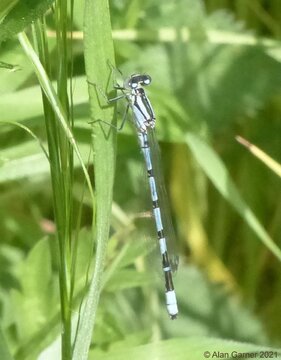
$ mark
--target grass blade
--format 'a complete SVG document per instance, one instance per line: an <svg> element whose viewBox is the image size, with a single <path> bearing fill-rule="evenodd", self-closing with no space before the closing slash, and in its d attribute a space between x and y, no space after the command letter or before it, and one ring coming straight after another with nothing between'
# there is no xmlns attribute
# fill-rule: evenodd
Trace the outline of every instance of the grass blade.
<svg viewBox="0 0 281 360"><path fill-rule="evenodd" d="M251 229L252 229L268 249L281 261L281 251L266 232L252 211L242 198L238 190L232 180L225 167L219 158L211 148L194 134L189 133L186 137L186 141L193 154L203 170L216 188L222 195L243 218Z"/></svg>
<svg viewBox="0 0 281 360"><path fill-rule="evenodd" d="M58 119L60 124L64 131L67 137L69 142L72 146L81 164L82 169L84 173L91 196L94 201L94 197L91 184L89 176L78 147L71 130L66 120L66 116L54 89L52 84L45 71L37 55L33 49L26 35L22 31L18 36L21 45L32 64L35 72L40 83L41 87L54 111Z"/></svg>
<svg viewBox="0 0 281 360"><path fill-rule="evenodd" d="M85 304L81 318L73 354L73 360L84 360L88 359L88 355L102 284L102 278L108 240L115 166L115 142L116 140L115 131L110 127L103 129L100 123L94 123L92 131L92 143L94 154L96 209L96 229L95 233L96 241L96 253L94 274L90 284L89 292ZM84 39L86 72L89 83L95 83L103 89L106 89L109 80L110 70L108 63L114 64L114 54L111 30L110 18L108 1L100 0L95 1L87 0L85 3L85 11L84 20L85 28ZM102 106L99 101L99 95L96 89L93 85L89 85L89 90L91 113L92 120L102 120L108 122L112 119L115 109Z"/></svg>
<svg viewBox="0 0 281 360"><path fill-rule="evenodd" d="M256 146L240 136L236 136L236 140L241 144L247 148L250 152L260 160L269 168L274 172L280 177L281 177L281 165Z"/></svg>

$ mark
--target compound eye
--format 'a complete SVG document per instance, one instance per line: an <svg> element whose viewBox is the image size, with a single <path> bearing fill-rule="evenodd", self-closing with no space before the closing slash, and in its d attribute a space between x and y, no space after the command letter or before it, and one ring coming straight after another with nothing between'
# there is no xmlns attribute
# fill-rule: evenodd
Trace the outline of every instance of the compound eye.
<svg viewBox="0 0 281 360"><path fill-rule="evenodd" d="M137 82L131 82L130 84L131 88L137 88L138 84Z"/></svg>
<svg viewBox="0 0 281 360"><path fill-rule="evenodd" d="M144 86L145 85L149 85L151 82L151 77L150 76L146 76L143 81Z"/></svg>

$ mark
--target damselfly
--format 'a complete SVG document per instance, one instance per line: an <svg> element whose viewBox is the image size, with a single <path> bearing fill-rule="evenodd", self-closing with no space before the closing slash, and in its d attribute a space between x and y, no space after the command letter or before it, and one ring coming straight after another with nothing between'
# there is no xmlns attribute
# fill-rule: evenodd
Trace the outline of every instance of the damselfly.
<svg viewBox="0 0 281 360"><path fill-rule="evenodd" d="M152 107L143 87L151 84L151 76L136 74L125 80L123 86L116 85L115 88L122 91L122 94L108 101L116 101L122 98L126 98L128 103L120 129L122 129L125 122L128 109L131 108L133 112L133 121L136 128L140 146L145 162L149 183L150 193L152 201L152 207L156 228L161 256L162 256L162 269L164 274L165 284L165 289L166 305L168 313L171 319L176 319L178 312L177 301L173 281L172 272L177 266L177 261L173 261L169 254L166 237L167 235L163 225L163 214L165 210L161 208L162 205L159 200L159 187L157 183L157 177L155 177L155 169L156 165L154 159L161 159L156 153L159 148L154 133L156 118Z"/></svg>

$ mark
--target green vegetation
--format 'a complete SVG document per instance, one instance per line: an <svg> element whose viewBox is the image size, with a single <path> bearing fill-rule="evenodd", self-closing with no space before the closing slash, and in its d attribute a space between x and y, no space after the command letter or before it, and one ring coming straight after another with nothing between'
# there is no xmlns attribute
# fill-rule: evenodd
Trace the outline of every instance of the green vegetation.
<svg viewBox="0 0 281 360"><path fill-rule="evenodd" d="M0 305L0 359L30 360L35 359L189 359L196 360L228 354L228 358L238 358L237 353L254 353L259 357L280 358L281 306L281 249L280 153L281 113L281 4L278 0L260 1L179 0L175 1L101 0L33 0L5 1L0 4ZM125 77L137 72L150 74L153 81L147 90L157 116L157 133L162 153L162 163L180 255L180 266L175 278L180 313L177 320L171 321L166 313L163 295L163 282L156 269L161 268L157 250L149 250L154 241L151 218L143 216L150 206L142 175L142 160L133 129L129 120L120 134L113 127L121 121L124 103L108 106L102 92L114 98L113 83L121 75L112 69L116 65Z"/></svg>

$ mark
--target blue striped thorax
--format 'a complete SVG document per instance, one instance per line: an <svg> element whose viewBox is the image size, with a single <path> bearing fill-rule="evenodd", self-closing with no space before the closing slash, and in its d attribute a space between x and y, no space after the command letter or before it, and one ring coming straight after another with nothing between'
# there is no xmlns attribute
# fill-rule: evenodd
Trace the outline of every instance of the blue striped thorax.
<svg viewBox="0 0 281 360"><path fill-rule="evenodd" d="M127 96L130 106L131 107L135 117L136 123L138 130L142 132L146 132L148 128L155 128L155 115L152 107L143 87L149 85L152 81L150 75L142 75L136 74L138 75L132 75L131 77L124 81L124 88L130 90L130 92Z"/></svg>

